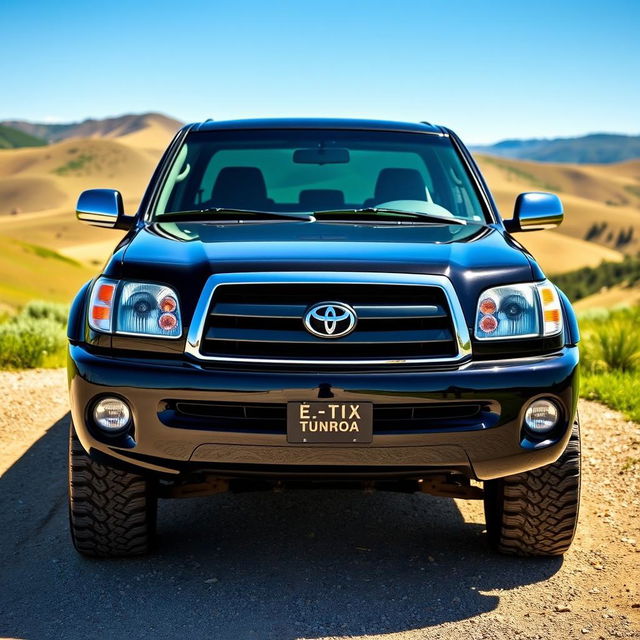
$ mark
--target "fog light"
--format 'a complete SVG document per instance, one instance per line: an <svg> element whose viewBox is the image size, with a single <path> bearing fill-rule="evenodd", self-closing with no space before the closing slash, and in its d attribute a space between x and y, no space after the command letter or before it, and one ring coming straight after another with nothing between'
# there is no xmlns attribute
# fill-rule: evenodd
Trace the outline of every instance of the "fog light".
<svg viewBox="0 0 640 640"><path fill-rule="evenodd" d="M93 412L93 417L96 425L106 432L111 433L115 433L124 429L130 424L131 414L129 407L123 400L113 397L108 397L102 399L96 403Z"/></svg>
<svg viewBox="0 0 640 640"><path fill-rule="evenodd" d="M542 399L533 401L525 412L524 422L526 427L532 434L539 435L543 435L551 431L558 423L560 413L556 404L550 400Z"/></svg>

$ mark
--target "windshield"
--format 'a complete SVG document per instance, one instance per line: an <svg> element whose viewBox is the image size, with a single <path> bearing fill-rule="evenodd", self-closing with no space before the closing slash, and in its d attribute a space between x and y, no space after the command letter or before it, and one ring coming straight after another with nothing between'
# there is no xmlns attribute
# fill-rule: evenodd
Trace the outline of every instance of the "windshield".
<svg viewBox="0 0 640 640"><path fill-rule="evenodd" d="M165 214L185 213L210 209L226 209L297 213L326 211L337 212L345 218L373 218L370 210L366 215L358 210L380 208L481 222L486 220L480 201L465 167L448 137L428 134L377 131L325 130L263 130L198 131L189 134L176 156L156 202L154 217L159 220ZM212 220L221 212L210 211Z"/></svg>

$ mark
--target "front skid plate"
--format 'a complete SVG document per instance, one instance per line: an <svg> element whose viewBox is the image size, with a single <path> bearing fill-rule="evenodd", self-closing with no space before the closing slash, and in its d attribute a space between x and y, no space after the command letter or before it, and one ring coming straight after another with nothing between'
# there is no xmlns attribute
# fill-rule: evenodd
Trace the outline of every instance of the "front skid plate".
<svg viewBox="0 0 640 640"><path fill-rule="evenodd" d="M451 466L470 467L470 462L463 448L453 445L438 445L399 447L387 446L383 447L341 446L328 447L315 445L278 447L274 446L264 446L212 444L204 444L197 447L190 458L191 462L209 462L243 464L320 466L383 466L402 467L413 466L417 467L446 465Z"/></svg>

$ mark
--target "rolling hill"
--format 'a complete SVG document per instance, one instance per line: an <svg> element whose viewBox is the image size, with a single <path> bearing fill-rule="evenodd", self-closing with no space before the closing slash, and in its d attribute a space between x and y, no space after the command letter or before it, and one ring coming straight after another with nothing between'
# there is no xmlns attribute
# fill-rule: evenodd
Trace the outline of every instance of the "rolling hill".
<svg viewBox="0 0 640 640"><path fill-rule="evenodd" d="M62 208L73 209L79 192L92 187L113 187L121 190L129 206L135 207L156 164L159 152L142 149L119 141L119 139L96 138L64 141L41 148L22 149L0 152L0 214L17 214Z"/></svg>
<svg viewBox="0 0 640 640"><path fill-rule="evenodd" d="M517 239L539 262L547 274L555 274L569 272L585 266L596 267L604 261L619 262L623 257L620 252L554 231L548 231L542 232L533 232L517 234Z"/></svg>
<svg viewBox="0 0 640 640"><path fill-rule="evenodd" d="M36 123L19 120L5 121L0 124L22 132L30 136L35 136L50 142L56 142L73 138L123 138L138 146L161 149L165 147L173 135L184 123L159 113L145 113L143 114L130 114L104 119L88 119L81 122L69 123Z"/></svg>
<svg viewBox="0 0 640 640"><path fill-rule="evenodd" d="M587 164L600 163L617 163L632 159L640 158L640 135L633 136L629 135L602 133L598 133L579 137L569 138L541 139L517 139L505 140L492 145L472 147L475 152L516 159L530 160L540 162Z"/></svg>
<svg viewBox="0 0 640 640"><path fill-rule="evenodd" d="M584 298L575 302L573 306L578 313L600 309L610 310L622 307L627 307L635 305L640 305L640 287L634 287L632 288L618 285Z"/></svg>
<svg viewBox="0 0 640 640"><path fill-rule="evenodd" d="M45 147L0 150L0 303L18 305L33 297L63 299L98 269L122 235L121 231L105 230L76 223L74 214L75 202L80 191L94 187L112 187L122 191L127 211L134 212L162 150L174 132L174 122L147 115L86 128L88 137L61 140ZM565 205L565 221L559 230L517 234L517 239L537 257L548 274L560 273L586 266L597 266L603 261L620 261L624 254L635 255L640 249L640 160L608 165L590 165L542 163L479 155L477 159L504 216L510 217L517 193L529 190L557 190Z"/></svg>
<svg viewBox="0 0 640 640"><path fill-rule="evenodd" d="M0 149L10 149L26 147L36 147L43 146L47 144L46 140L24 132L24 131L4 125L0 125Z"/></svg>
<svg viewBox="0 0 640 640"><path fill-rule="evenodd" d="M601 247L619 253L634 255L640 251L640 159L615 165L587 165L547 164L478 155L476 158L496 200L503 217L510 217L516 197L520 192L529 190L556 192L562 198L565 210L565 220L558 230L551 233L570 237L577 240L586 241L585 251L596 251ZM519 233L519 241L533 248L536 243L548 244L546 238L550 232L542 234ZM571 260L559 252L554 263L545 267L550 273L564 271Z"/></svg>

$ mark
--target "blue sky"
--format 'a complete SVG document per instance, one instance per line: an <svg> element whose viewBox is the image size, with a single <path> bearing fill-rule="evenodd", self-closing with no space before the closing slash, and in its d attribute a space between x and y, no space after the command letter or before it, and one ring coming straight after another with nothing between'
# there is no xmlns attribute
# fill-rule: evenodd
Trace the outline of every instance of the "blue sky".
<svg viewBox="0 0 640 640"><path fill-rule="evenodd" d="M470 144L512 137L544 137L602 131L640 133L640 0L532 2L464 0L368 0L189 2L172 1L91 3L62 0L55 2L0 1L0 118L65 121L135 112L160 111L186 121L261 116L347 116L430 121L450 125Z"/></svg>

